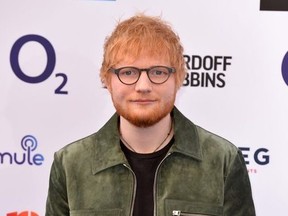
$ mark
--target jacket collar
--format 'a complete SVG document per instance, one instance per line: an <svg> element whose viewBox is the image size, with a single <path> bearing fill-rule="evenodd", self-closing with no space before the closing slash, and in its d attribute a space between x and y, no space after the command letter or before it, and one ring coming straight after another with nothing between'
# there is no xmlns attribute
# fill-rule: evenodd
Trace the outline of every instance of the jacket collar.
<svg viewBox="0 0 288 216"><path fill-rule="evenodd" d="M105 125L95 134L93 144L93 155L92 170L93 174L95 174L110 167L122 164L129 164L124 154L121 149L120 144L120 139L118 130L119 116L115 113ZM196 126L189 120L174 106L172 113L174 120L174 132L175 142L171 148L169 152L176 152L193 158L202 161L202 153L200 145Z"/></svg>
<svg viewBox="0 0 288 216"><path fill-rule="evenodd" d="M174 118L174 132L175 142L173 146L171 147L170 152L177 152L188 156L201 161L202 159L202 152L201 147L199 142L199 138L197 128L192 122L188 119L175 107L174 108L172 114Z"/></svg>

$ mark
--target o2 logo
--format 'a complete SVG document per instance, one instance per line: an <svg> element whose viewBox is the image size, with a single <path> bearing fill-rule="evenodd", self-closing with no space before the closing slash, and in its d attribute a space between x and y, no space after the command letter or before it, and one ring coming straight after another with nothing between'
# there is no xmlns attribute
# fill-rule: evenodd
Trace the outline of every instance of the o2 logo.
<svg viewBox="0 0 288 216"><path fill-rule="evenodd" d="M0 151L0 165L5 163L6 161L10 164L16 164L21 165L25 163L29 164L30 165L34 165L38 166L42 165L44 160L44 156L41 154L34 154L33 156L32 152L36 150L37 146L38 145L37 140L34 136L28 135L27 135L22 138L21 142L21 146L24 151L22 154L16 153L3 152L2 154Z"/></svg>
<svg viewBox="0 0 288 216"><path fill-rule="evenodd" d="M40 216L38 214L32 211L31 212L27 211L25 211L18 213L19 212L15 212L7 213L6 216Z"/></svg>
<svg viewBox="0 0 288 216"><path fill-rule="evenodd" d="M10 64L13 71L16 76L21 80L27 83L31 83L32 84L36 83L40 83L46 80L50 77L54 70L56 63L56 54L54 49L51 43L45 38L39 35L30 34L20 37L13 45L10 54ZM21 68L19 62L19 55L20 51L24 44L28 43L30 42L36 42L42 45L46 52L47 56L47 62L46 66L44 70L40 75L36 76L30 76L25 73ZM62 73L58 73L54 76L62 78L62 81L60 85L55 89L54 93L57 94L68 94L68 91L63 90L63 88L66 84L68 80L68 78L66 74Z"/></svg>
<svg viewBox="0 0 288 216"><path fill-rule="evenodd" d="M282 72L282 76L287 86L288 84L288 52L287 52L284 57L282 63L282 68L281 66Z"/></svg>

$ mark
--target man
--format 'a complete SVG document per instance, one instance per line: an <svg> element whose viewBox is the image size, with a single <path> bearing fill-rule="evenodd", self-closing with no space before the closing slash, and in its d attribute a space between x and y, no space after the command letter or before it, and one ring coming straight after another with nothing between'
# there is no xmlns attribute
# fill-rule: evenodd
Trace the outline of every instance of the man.
<svg viewBox="0 0 288 216"><path fill-rule="evenodd" d="M104 47L104 57L100 74L104 86L109 90L114 105L116 109L116 113L98 132L65 147L56 153L51 170L50 182L46 210L46 216L58 216L71 215L75 216L104 215L142 216L199 215L251 216L255 215L254 207L249 179L243 158L239 150L226 140L195 125L181 114L174 104L177 91L181 86L186 72L183 57L183 50L178 37L167 23L156 17L150 17L141 14L119 23L113 33L106 41Z"/></svg>

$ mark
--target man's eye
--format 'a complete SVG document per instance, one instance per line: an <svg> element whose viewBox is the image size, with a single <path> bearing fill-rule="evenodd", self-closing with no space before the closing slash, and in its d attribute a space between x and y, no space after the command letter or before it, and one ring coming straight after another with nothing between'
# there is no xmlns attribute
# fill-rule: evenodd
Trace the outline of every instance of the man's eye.
<svg viewBox="0 0 288 216"><path fill-rule="evenodd" d="M154 74L158 75L162 75L163 73L163 71L158 70L154 72L156 73Z"/></svg>
<svg viewBox="0 0 288 216"><path fill-rule="evenodd" d="M152 70L150 73L151 75L156 76L162 76L167 74L163 71L161 70L160 70Z"/></svg>
<svg viewBox="0 0 288 216"><path fill-rule="evenodd" d="M131 75L132 73L132 71L126 71L125 70L124 75Z"/></svg>
<svg viewBox="0 0 288 216"><path fill-rule="evenodd" d="M123 76L132 76L136 74L135 71L131 70L124 70L126 71L121 71L120 75Z"/></svg>

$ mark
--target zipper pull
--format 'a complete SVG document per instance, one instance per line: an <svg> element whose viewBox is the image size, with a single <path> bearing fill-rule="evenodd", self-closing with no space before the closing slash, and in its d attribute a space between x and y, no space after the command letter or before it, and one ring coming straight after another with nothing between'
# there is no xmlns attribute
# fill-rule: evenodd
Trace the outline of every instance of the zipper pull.
<svg viewBox="0 0 288 216"><path fill-rule="evenodd" d="M181 216L181 211L179 210L173 210L172 212L172 216Z"/></svg>

